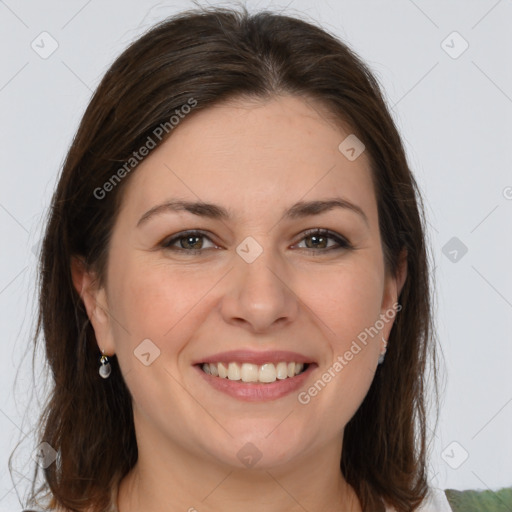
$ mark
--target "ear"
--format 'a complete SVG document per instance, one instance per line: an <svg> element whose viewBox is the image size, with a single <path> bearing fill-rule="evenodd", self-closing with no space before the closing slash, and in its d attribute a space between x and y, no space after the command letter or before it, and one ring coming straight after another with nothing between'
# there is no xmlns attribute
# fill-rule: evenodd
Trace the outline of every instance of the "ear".
<svg viewBox="0 0 512 512"><path fill-rule="evenodd" d="M398 260L398 266L396 275L391 275L386 272L385 285L381 310L381 315L385 315L386 321L381 335L387 340L388 340L396 315L401 308L399 309L394 305L398 303L398 297L399 297L406 280L407 274L407 251L404 247L400 253Z"/></svg>
<svg viewBox="0 0 512 512"><path fill-rule="evenodd" d="M72 256L71 261L71 271L73 284L84 304L89 320L90 320L94 330L98 347L105 355L112 356L115 352L112 330L112 326L108 306L105 288L98 285L99 280L94 272L88 269L84 260L80 257L76 256Z"/></svg>

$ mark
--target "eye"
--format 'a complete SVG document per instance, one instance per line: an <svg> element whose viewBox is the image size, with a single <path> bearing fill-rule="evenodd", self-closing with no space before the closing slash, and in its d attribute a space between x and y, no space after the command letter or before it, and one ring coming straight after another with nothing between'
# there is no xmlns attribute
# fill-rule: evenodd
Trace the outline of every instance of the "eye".
<svg viewBox="0 0 512 512"><path fill-rule="evenodd" d="M328 230L316 228L306 231L301 241L306 240L304 241L310 240L310 243L306 242L306 247L302 249L311 250L315 252L325 252L333 250L346 249L351 249L352 247L349 241L342 236ZM329 240L335 240L335 245L327 246ZM323 251L315 251L315 249L323 249Z"/></svg>
<svg viewBox="0 0 512 512"><path fill-rule="evenodd" d="M212 241L205 234L200 231L188 231L180 233L172 238L164 240L161 245L164 248L176 251L183 251L192 254L200 254L205 248L200 239L206 239ZM178 241L180 246L175 247L175 245ZM212 242L213 247L217 247L213 244Z"/></svg>
<svg viewBox="0 0 512 512"><path fill-rule="evenodd" d="M200 254L206 249L217 247L206 234L200 231L194 230L179 233L171 238L165 239L160 245L165 249L178 252L186 253L191 255ZM301 249L316 252L325 252L333 250L348 249L352 248L350 242L342 236L328 230L316 228L306 231L300 243L305 240L311 240L311 242L306 242L306 247L301 247ZM210 247L205 247L202 241L204 239L208 240L213 245ZM334 241L334 245L327 245L329 240Z"/></svg>

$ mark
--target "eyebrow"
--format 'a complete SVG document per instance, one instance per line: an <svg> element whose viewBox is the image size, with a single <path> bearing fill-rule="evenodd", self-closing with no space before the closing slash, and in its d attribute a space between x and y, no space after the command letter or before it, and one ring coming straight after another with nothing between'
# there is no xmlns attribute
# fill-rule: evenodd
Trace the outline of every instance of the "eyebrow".
<svg viewBox="0 0 512 512"><path fill-rule="evenodd" d="M142 215L137 224L138 227L157 215L169 212L185 211L201 217L214 219L228 221L232 218L232 214L228 210L221 206L200 201L174 200L169 200L162 204L155 206ZM299 201L285 211L283 215L284 219L298 219L321 214L329 211L335 208L342 208L353 212L359 215L369 227L369 221L364 211L357 205L343 198L332 198L332 199L305 201Z"/></svg>

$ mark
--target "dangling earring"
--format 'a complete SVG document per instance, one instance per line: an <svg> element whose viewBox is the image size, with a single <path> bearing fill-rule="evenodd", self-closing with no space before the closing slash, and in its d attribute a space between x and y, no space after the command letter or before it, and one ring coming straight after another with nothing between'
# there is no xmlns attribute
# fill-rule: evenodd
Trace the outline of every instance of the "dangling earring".
<svg viewBox="0 0 512 512"><path fill-rule="evenodd" d="M385 356L387 349L387 342L382 336L382 340L384 344L384 348L381 352L378 360L378 364L382 364L384 361Z"/></svg>
<svg viewBox="0 0 512 512"><path fill-rule="evenodd" d="M110 376L111 372L111 366L107 356L104 355L104 351L102 349L102 354L100 361L101 365L99 369L99 374L103 379L107 379Z"/></svg>

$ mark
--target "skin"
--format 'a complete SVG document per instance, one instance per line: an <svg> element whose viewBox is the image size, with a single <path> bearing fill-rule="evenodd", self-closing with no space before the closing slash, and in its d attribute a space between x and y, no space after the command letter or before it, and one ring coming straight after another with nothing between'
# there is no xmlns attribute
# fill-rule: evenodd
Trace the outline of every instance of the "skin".
<svg viewBox="0 0 512 512"><path fill-rule="evenodd" d="M111 238L106 285L100 288L94 273L73 262L73 280L85 303L101 351L116 356L133 399L139 461L120 484L118 502L119 512L154 511L268 511L361 511L360 503L339 470L344 428L362 402L372 382L383 342L378 334L305 406L297 401L297 391L272 402L243 402L215 390L202 380L191 362L222 351L238 349L295 351L307 355L319 364L300 391L306 390L348 349L361 331L371 326L396 302L406 277L405 261L396 277L386 274L378 224L377 205L366 153L350 162L337 148L350 131L328 121L318 104L297 97L283 96L266 101L233 101L195 113L182 121L163 145L152 151L129 178ZM207 201L228 208L235 217L227 221L199 217L185 211L157 214L137 228L138 219L151 208L173 198ZM281 219L284 210L298 201L342 197L361 207L368 220L349 209L336 208L315 216L291 220ZM184 247L182 254L159 245L184 230L205 230L208 236L192 241L197 248L204 247L202 254L185 254L187 238L176 240L174 247ZM331 238L315 247L303 232L311 228L326 228L348 239L354 249L326 250L338 244ZM254 238L264 251L253 263L247 263L235 250L248 235ZM132 353L142 340L150 338L161 354L147 367ZM250 441L263 455L254 467L246 468L236 453ZM380 334L388 340L393 320L386 322Z"/></svg>

